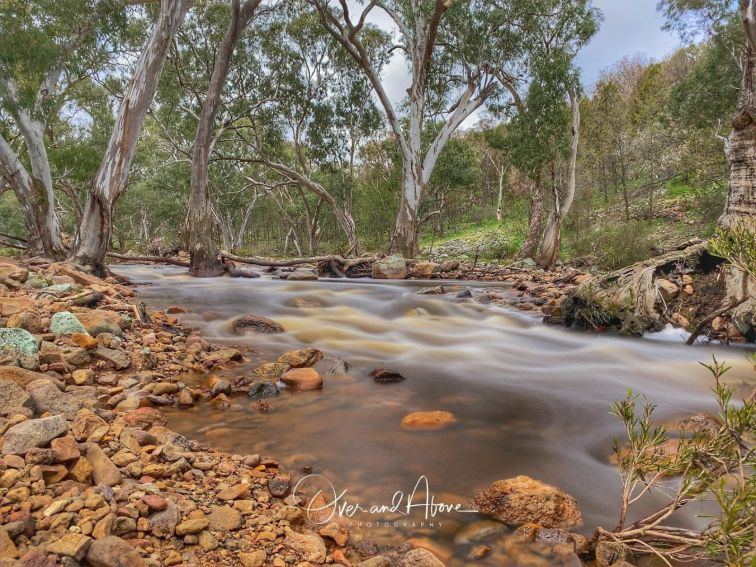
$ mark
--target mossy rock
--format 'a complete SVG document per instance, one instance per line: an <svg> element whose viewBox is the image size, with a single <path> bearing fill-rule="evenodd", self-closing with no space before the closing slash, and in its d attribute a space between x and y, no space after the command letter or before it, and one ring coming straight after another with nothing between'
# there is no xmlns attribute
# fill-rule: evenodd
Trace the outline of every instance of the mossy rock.
<svg viewBox="0 0 756 567"><path fill-rule="evenodd" d="M25 287L36 289L41 289L49 287L49 282L46 278L39 274L34 272L30 272L28 277L25 283Z"/></svg>
<svg viewBox="0 0 756 567"><path fill-rule="evenodd" d="M64 310L53 315L50 325L50 332L57 334L68 335L75 333L89 334L83 324L77 319L75 315Z"/></svg>

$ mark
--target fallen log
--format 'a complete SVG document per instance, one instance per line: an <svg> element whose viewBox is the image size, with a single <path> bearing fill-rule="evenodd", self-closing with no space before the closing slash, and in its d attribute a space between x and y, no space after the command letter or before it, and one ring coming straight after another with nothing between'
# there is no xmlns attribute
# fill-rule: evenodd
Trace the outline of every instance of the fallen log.
<svg viewBox="0 0 756 567"><path fill-rule="evenodd" d="M376 261L376 257L366 257L350 259L345 258L339 255L329 255L306 258L298 258L287 260L273 260L257 257L244 257L235 255L225 251L220 251L220 257L227 260L266 267L291 267L304 264L315 264L337 262L340 266L341 271L345 272L349 269L359 265L372 263Z"/></svg>
<svg viewBox="0 0 756 567"><path fill-rule="evenodd" d="M143 262L160 263L179 266L182 267L190 267L190 263L186 261L176 259L157 256L135 256L108 252L107 257L128 261Z"/></svg>

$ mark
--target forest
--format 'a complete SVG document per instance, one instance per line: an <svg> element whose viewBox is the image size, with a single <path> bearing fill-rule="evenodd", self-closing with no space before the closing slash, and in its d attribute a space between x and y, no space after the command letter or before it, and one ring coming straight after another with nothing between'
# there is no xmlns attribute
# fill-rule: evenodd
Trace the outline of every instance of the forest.
<svg viewBox="0 0 756 567"><path fill-rule="evenodd" d="M609 9L601 0L0 0L0 566L331 565L366 567L752 565L754 560L756 372L756 7L753 0L656 0ZM622 51L590 81L585 68L589 46L624 13L626 38L643 31L630 16L645 10L676 45L662 56ZM411 505L421 488L427 501L421 513Z"/></svg>

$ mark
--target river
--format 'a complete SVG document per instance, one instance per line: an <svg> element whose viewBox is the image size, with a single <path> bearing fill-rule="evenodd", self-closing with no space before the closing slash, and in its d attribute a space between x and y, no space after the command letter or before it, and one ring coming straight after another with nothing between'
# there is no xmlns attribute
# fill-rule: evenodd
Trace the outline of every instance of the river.
<svg viewBox="0 0 756 567"><path fill-rule="evenodd" d="M270 400L273 412L263 414L252 410L243 395L231 409L216 409L209 404L168 412L170 428L230 453L270 455L295 473L295 480L310 472L326 477L343 498L366 507L390 502L396 490L411 493L420 476L426 477L436 502L465 502L495 480L524 475L555 485L577 498L585 519L583 534L590 535L596 526L614 527L619 507L619 474L609 462L613 438L622 438L622 425L609 413L611 402L623 398L629 388L655 402L660 422L702 411L715 412L710 373L697 362L710 360L713 353L733 366L727 379L742 390L754 384L754 373L742 349L705 346L688 347L679 342L591 334L551 327L513 311L468 299L417 293L442 282L347 280L292 282L274 279L191 279L182 268L123 265L114 268L140 285L139 294L152 309L181 304L189 310L181 322L199 328L209 341L253 347L252 363L224 373L230 377L240 375L288 350L311 346L349 362L349 376L326 378L322 392L286 393ZM443 513L421 526L425 513L420 507L410 515L412 521L386 527L382 522L398 515L362 514L361 535L378 543L395 543L409 537L421 539L451 559L454 535L463 524L481 519L472 513ZM457 423L439 431L404 431L399 423L409 411L446 410L456 415ZM286 332L275 335L236 336L230 326L234 318L248 312L281 322ZM367 374L381 365L401 373L407 380L394 384L376 384ZM463 283L475 296L492 291L503 295L516 293L505 284ZM657 498L652 496L637 512L649 511ZM498 565L495 553L477 565ZM698 521L689 515L679 520L686 525ZM418 493L412 503L426 501Z"/></svg>

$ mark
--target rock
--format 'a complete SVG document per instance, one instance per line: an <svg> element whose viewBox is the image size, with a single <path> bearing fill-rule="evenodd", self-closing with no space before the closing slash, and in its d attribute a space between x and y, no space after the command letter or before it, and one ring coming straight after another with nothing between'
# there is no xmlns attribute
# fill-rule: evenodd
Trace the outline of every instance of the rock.
<svg viewBox="0 0 756 567"><path fill-rule="evenodd" d="M325 562L327 552L325 544L320 536L311 532L299 533L289 530L283 544L289 547L301 556L302 560L317 564Z"/></svg>
<svg viewBox="0 0 756 567"><path fill-rule="evenodd" d="M607 541L601 541L596 546L595 550L596 564L600 567L608 567L620 561L632 561L633 557L633 553L626 545L619 542Z"/></svg>
<svg viewBox="0 0 756 567"><path fill-rule="evenodd" d="M24 388L30 383L39 379L49 379L48 375L22 368L13 366L0 366L0 380L7 380L12 381Z"/></svg>
<svg viewBox="0 0 756 567"><path fill-rule="evenodd" d="M114 536L108 536L92 542L86 555L86 560L91 567L146 567L145 562L134 548L121 538Z"/></svg>
<svg viewBox="0 0 756 567"><path fill-rule="evenodd" d="M238 334L242 335L250 333L279 333L284 331L283 327L278 323L270 319L250 314L239 317L235 320L232 325L234 331Z"/></svg>
<svg viewBox="0 0 756 567"><path fill-rule="evenodd" d="M175 527L175 531L176 535L181 536L192 534L196 534L203 530L207 529L209 525L209 521L207 517L201 517L197 518L189 518L184 520Z"/></svg>
<svg viewBox="0 0 756 567"><path fill-rule="evenodd" d="M120 472L100 446L95 443L88 443L86 447L86 458L92 467L92 477L96 485L115 486L122 482L122 476Z"/></svg>
<svg viewBox="0 0 756 567"><path fill-rule="evenodd" d="M77 346L84 349L88 350L92 350L97 348L98 344L97 340L93 337L91 335L79 332L75 332L71 334L71 341Z"/></svg>
<svg viewBox="0 0 756 567"><path fill-rule="evenodd" d="M292 368L296 368L311 367L318 362L323 359L323 353L315 348L309 347L308 348L292 351L285 353L278 358L277 363L282 364L287 364Z"/></svg>
<svg viewBox="0 0 756 567"><path fill-rule="evenodd" d="M27 413L29 417L33 414L35 408L33 400L26 391L13 381L5 380L0 380L0 416L11 416L18 413Z"/></svg>
<svg viewBox="0 0 756 567"><path fill-rule="evenodd" d="M151 510L160 512L166 510L168 507L168 501L163 497L159 495L155 494L147 494L142 497L142 502Z"/></svg>
<svg viewBox="0 0 756 567"><path fill-rule="evenodd" d="M574 279L574 283L578 285L586 282L593 278L591 274L579 274L581 275L577 275Z"/></svg>
<svg viewBox="0 0 756 567"><path fill-rule="evenodd" d="M557 488L525 476L518 476L511 479L496 481L487 489L477 494L473 500L473 505L480 513L488 515L499 521L509 524L535 523L547 528L571 529L582 525L582 515L575 499Z"/></svg>
<svg viewBox="0 0 756 567"><path fill-rule="evenodd" d="M108 432L109 426L105 421L90 410L83 409L77 412L71 427L72 434L77 441L85 441L89 439L94 435L103 435Z"/></svg>
<svg viewBox="0 0 756 567"><path fill-rule="evenodd" d="M229 506L221 506L219 507L213 507L207 518L210 531L230 531L238 529L243 523L240 512Z"/></svg>
<svg viewBox="0 0 756 567"><path fill-rule="evenodd" d="M19 328L0 328L0 357L9 357L18 360L19 365L23 368L33 370L39 368L39 359L38 355L39 351L37 340L26 330Z"/></svg>
<svg viewBox="0 0 756 567"><path fill-rule="evenodd" d="M131 427L147 430L156 425L165 426L167 422L167 418L158 409L147 407L143 407L128 412L124 418L127 424Z"/></svg>
<svg viewBox="0 0 756 567"><path fill-rule="evenodd" d="M295 270L286 276L287 281L313 281L318 279L318 274L314 270L304 269L299 268Z"/></svg>
<svg viewBox="0 0 756 567"><path fill-rule="evenodd" d="M72 379L74 383L78 386L90 385L94 384L95 372L91 369L76 369L72 374Z"/></svg>
<svg viewBox="0 0 756 567"><path fill-rule="evenodd" d="M87 334L87 330L73 313L67 311L64 311L53 314L49 329L51 333L66 335L71 335L75 333L83 334Z"/></svg>
<svg viewBox="0 0 756 567"><path fill-rule="evenodd" d="M279 378L292 367L288 364L276 363L266 363L257 367L253 372L254 375L264 378Z"/></svg>
<svg viewBox="0 0 756 567"><path fill-rule="evenodd" d="M68 430L68 423L62 414L50 417L24 421L13 426L5 433L3 440L2 454L7 455L11 454L20 455L26 454L32 447L45 447L51 440L66 434Z"/></svg>
<svg viewBox="0 0 756 567"><path fill-rule="evenodd" d="M387 556L379 555L365 560L357 564L356 567L392 567L392 562Z"/></svg>
<svg viewBox="0 0 756 567"><path fill-rule="evenodd" d="M223 490L218 493L216 497L221 500L235 500L244 496L246 496L249 492L250 487L249 484L243 483L239 483Z"/></svg>
<svg viewBox="0 0 756 567"><path fill-rule="evenodd" d="M433 262L418 262L412 266L412 271L415 276L422 277L428 277L435 273L441 272L441 265Z"/></svg>
<svg viewBox="0 0 756 567"><path fill-rule="evenodd" d="M122 351L104 347L105 346L98 346L92 353L95 358L102 360L113 365L116 369L120 370L128 368L131 364L130 358Z"/></svg>
<svg viewBox="0 0 756 567"><path fill-rule="evenodd" d="M68 478L80 483L89 483L93 470L91 465L85 457L80 457L73 465L69 467L68 474Z"/></svg>
<svg viewBox="0 0 756 567"><path fill-rule="evenodd" d="M405 279L407 276L407 272L406 263L404 257L400 255L393 255L386 258L376 260L373 264L372 269L372 277L375 279Z"/></svg>
<svg viewBox="0 0 756 567"><path fill-rule="evenodd" d="M408 414L402 419L401 426L405 429L434 430L443 428L456 422L456 418L452 413L445 411L432 411L428 412L416 412Z"/></svg>
<svg viewBox="0 0 756 567"><path fill-rule="evenodd" d="M82 404L81 400L68 393L61 392L52 380L48 379L41 379L27 384L27 390L29 394L33 399L36 407L39 412L63 413L69 419L73 419L80 408Z"/></svg>
<svg viewBox="0 0 756 567"><path fill-rule="evenodd" d="M445 567L444 563L429 551L421 548L417 548L410 551L404 556L399 564L400 567Z"/></svg>
<svg viewBox="0 0 756 567"><path fill-rule="evenodd" d="M678 295L679 291L679 286L676 284L666 279L662 278L656 278L655 283L660 295L665 302L668 302Z"/></svg>
<svg viewBox="0 0 756 567"><path fill-rule="evenodd" d="M50 444L54 460L57 463L64 463L77 460L80 456L80 451L77 443L71 434L62 437L53 439Z"/></svg>
<svg viewBox="0 0 756 567"><path fill-rule="evenodd" d="M89 310L77 314L78 319L88 333L94 337L104 333L108 333L119 337L123 336L122 328L128 326L128 321L119 315L117 312L104 310Z"/></svg>
<svg viewBox="0 0 756 567"><path fill-rule="evenodd" d="M0 283L2 283L9 287L17 288L26 281L29 275L29 271L25 267L9 263L0 263Z"/></svg>
<svg viewBox="0 0 756 567"><path fill-rule="evenodd" d="M249 391L249 396L254 400L278 396L280 391L274 382L260 382L252 385Z"/></svg>
<svg viewBox="0 0 756 567"><path fill-rule="evenodd" d="M268 490L274 497L283 498L288 494L291 488L291 475L280 473L268 481Z"/></svg>
<svg viewBox="0 0 756 567"><path fill-rule="evenodd" d="M32 300L22 297L4 297L0 296L0 316L4 317L8 317L12 315L23 311L27 311L35 308L36 304Z"/></svg>
<svg viewBox="0 0 756 567"><path fill-rule="evenodd" d="M74 533L68 533L59 539L47 545L46 552L65 557L70 557L79 562L84 558L92 542L91 538L85 535Z"/></svg>
<svg viewBox="0 0 756 567"><path fill-rule="evenodd" d="M341 359L336 357L326 357L314 364L313 367L322 377L343 376L347 375L349 368L348 363Z"/></svg>
<svg viewBox="0 0 756 567"><path fill-rule="evenodd" d="M249 552L243 552L239 553L238 558L242 566L243 567L261 567L264 565L267 558L267 553L263 550L259 549Z"/></svg>
<svg viewBox="0 0 756 567"><path fill-rule="evenodd" d="M10 537L7 531L4 527L0 527L0 558L13 558L17 557L18 553L16 546L13 541Z"/></svg>
<svg viewBox="0 0 756 567"><path fill-rule="evenodd" d="M336 523L332 522L318 531L318 534L326 538L332 539L338 546L343 547L347 545L349 538L349 530L340 526Z"/></svg>
<svg viewBox="0 0 756 567"><path fill-rule="evenodd" d="M670 322L676 327L686 329L689 327L689 321L683 316L679 313L674 313L670 318Z"/></svg>
<svg viewBox="0 0 756 567"><path fill-rule="evenodd" d="M177 505L169 501L167 508L163 511L155 513L151 516L149 521L150 530L154 536L163 538L172 537L181 518L180 514L180 510Z"/></svg>
<svg viewBox="0 0 756 567"><path fill-rule="evenodd" d="M294 368L286 373L281 377L281 381L295 391L307 391L321 389L323 386L323 382L318 372L311 368Z"/></svg>
<svg viewBox="0 0 756 567"><path fill-rule="evenodd" d="M37 334L42 333L45 328L45 325L43 319L35 313L25 311L9 316L6 327L21 328L26 330L33 334Z"/></svg>
<svg viewBox="0 0 756 567"><path fill-rule="evenodd" d="M377 368L369 373L369 375L375 382L380 383L394 383L399 382L405 380L405 377L398 372L392 370L381 368Z"/></svg>
<svg viewBox="0 0 756 567"><path fill-rule="evenodd" d="M450 272L458 270L460 266L460 262L456 260L448 260L441 263L440 272Z"/></svg>
<svg viewBox="0 0 756 567"><path fill-rule="evenodd" d="M495 538L507 532L508 528L500 522L489 520L483 520L463 525L457 532L454 537L454 545L458 547L467 546L479 543L490 538Z"/></svg>

